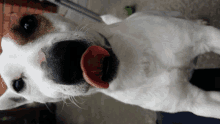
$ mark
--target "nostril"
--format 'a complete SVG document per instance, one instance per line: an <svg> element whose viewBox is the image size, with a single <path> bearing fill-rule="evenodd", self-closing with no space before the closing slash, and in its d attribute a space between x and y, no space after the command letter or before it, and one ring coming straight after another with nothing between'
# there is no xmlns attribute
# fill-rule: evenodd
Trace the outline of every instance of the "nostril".
<svg viewBox="0 0 220 124"><path fill-rule="evenodd" d="M0 75L0 96L4 94L7 89L7 86L4 81L1 77Z"/></svg>

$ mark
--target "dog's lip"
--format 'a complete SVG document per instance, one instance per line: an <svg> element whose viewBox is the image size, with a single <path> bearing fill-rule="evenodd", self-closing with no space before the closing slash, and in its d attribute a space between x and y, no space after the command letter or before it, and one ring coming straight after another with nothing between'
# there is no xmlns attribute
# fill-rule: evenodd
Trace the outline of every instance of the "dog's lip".
<svg viewBox="0 0 220 124"><path fill-rule="evenodd" d="M102 67L103 74L101 78L103 81L111 83L111 82L116 76L118 71L119 61L117 57L114 53L112 49L113 48L105 48L104 46L104 49L106 49L110 55L110 56L104 58L103 61L103 69Z"/></svg>
<svg viewBox="0 0 220 124"><path fill-rule="evenodd" d="M109 85L108 82L104 82L101 78L103 74L103 59L106 57L110 56L110 55L107 50L100 46L90 46L83 54L80 61L80 65L83 72L83 76L87 83L88 83L92 86L99 88L108 88Z"/></svg>
<svg viewBox="0 0 220 124"><path fill-rule="evenodd" d="M81 62L80 65L83 72L83 76L86 82L92 86L96 87L97 88L108 88L111 82L115 77L117 72L117 68L119 63L117 58L115 54L113 53L112 49L108 47L108 48L100 46L91 46L86 50L81 58Z"/></svg>
<svg viewBox="0 0 220 124"><path fill-rule="evenodd" d="M109 62L110 57L106 57L104 58L102 64L103 62L102 73L103 71L102 80L104 79L104 81L106 77L107 78L108 77L107 73L108 75L110 60Z"/></svg>

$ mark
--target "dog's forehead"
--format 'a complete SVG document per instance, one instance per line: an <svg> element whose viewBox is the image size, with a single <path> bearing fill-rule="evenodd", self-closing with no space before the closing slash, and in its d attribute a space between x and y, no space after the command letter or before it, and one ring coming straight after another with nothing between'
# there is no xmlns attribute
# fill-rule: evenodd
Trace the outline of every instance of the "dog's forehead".
<svg viewBox="0 0 220 124"><path fill-rule="evenodd" d="M12 22L10 29L10 31L5 35L2 37L8 37L12 39L14 39L15 42L20 45L24 45L28 43L33 42L37 39L49 33L54 32L64 32L72 31L75 29L76 25L75 23L69 21L61 16L57 14L47 13L45 13L40 15L34 14L33 16L36 18L37 22L37 27L33 33L34 34L29 35L25 35L25 33L22 26L20 24L21 19L27 15L24 15L20 17L16 17L15 21Z"/></svg>
<svg viewBox="0 0 220 124"><path fill-rule="evenodd" d="M73 23L73 20L72 20L65 18L58 14L54 13L45 13L41 15L41 16L47 20L48 20L55 30L59 32L63 32L72 31L76 29L77 25L74 21Z"/></svg>

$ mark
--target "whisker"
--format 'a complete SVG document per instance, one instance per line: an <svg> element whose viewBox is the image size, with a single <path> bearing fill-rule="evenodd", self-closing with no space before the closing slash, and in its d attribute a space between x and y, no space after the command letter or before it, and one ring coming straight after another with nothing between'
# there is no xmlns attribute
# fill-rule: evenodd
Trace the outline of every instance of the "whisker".
<svg viewBox="0 0 220 124"><path fill-rule="evenodd" d="M48 106L46 102L45 105L51 113L56 114L52 112Z"/></svg>
<svg viewBox="0 0 220 124"><path fill-rule="evenodd" d="M73 103L78 107L82 109L83 109L85 108L81 108L74 100L74 97L71 97L69 98L72 103Z"/></svg>
<svg viewBox="0 0 220 124"><path fill-rule="evenodd" d="M62 104L63 102L62 108L60 112L58 112L59 114L57 115L60 115L64 107L64 104L66 103L64 103L66 99L65 100L63 96L62 98L62 102L63 100Z"/></svg>

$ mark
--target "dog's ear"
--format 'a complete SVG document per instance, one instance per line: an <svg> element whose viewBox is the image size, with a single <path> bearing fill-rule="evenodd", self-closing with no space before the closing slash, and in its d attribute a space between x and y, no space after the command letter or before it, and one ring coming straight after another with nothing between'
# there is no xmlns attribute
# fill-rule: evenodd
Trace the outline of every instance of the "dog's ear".
<svg viewBox="0 0 220 124"><path fill-rule="evenodd" d="M112 15L108 14L106 15L99 16L102 18L103 22L107 24L108 25L110 25L116 23L123 21L122 20Z"/></svg>
<svg viewBox="0 0 220 124"><path fill-rule="evenodd" d="M7 89L7 86L1 77L0 75L0 97L4 94Z"/></svg>

